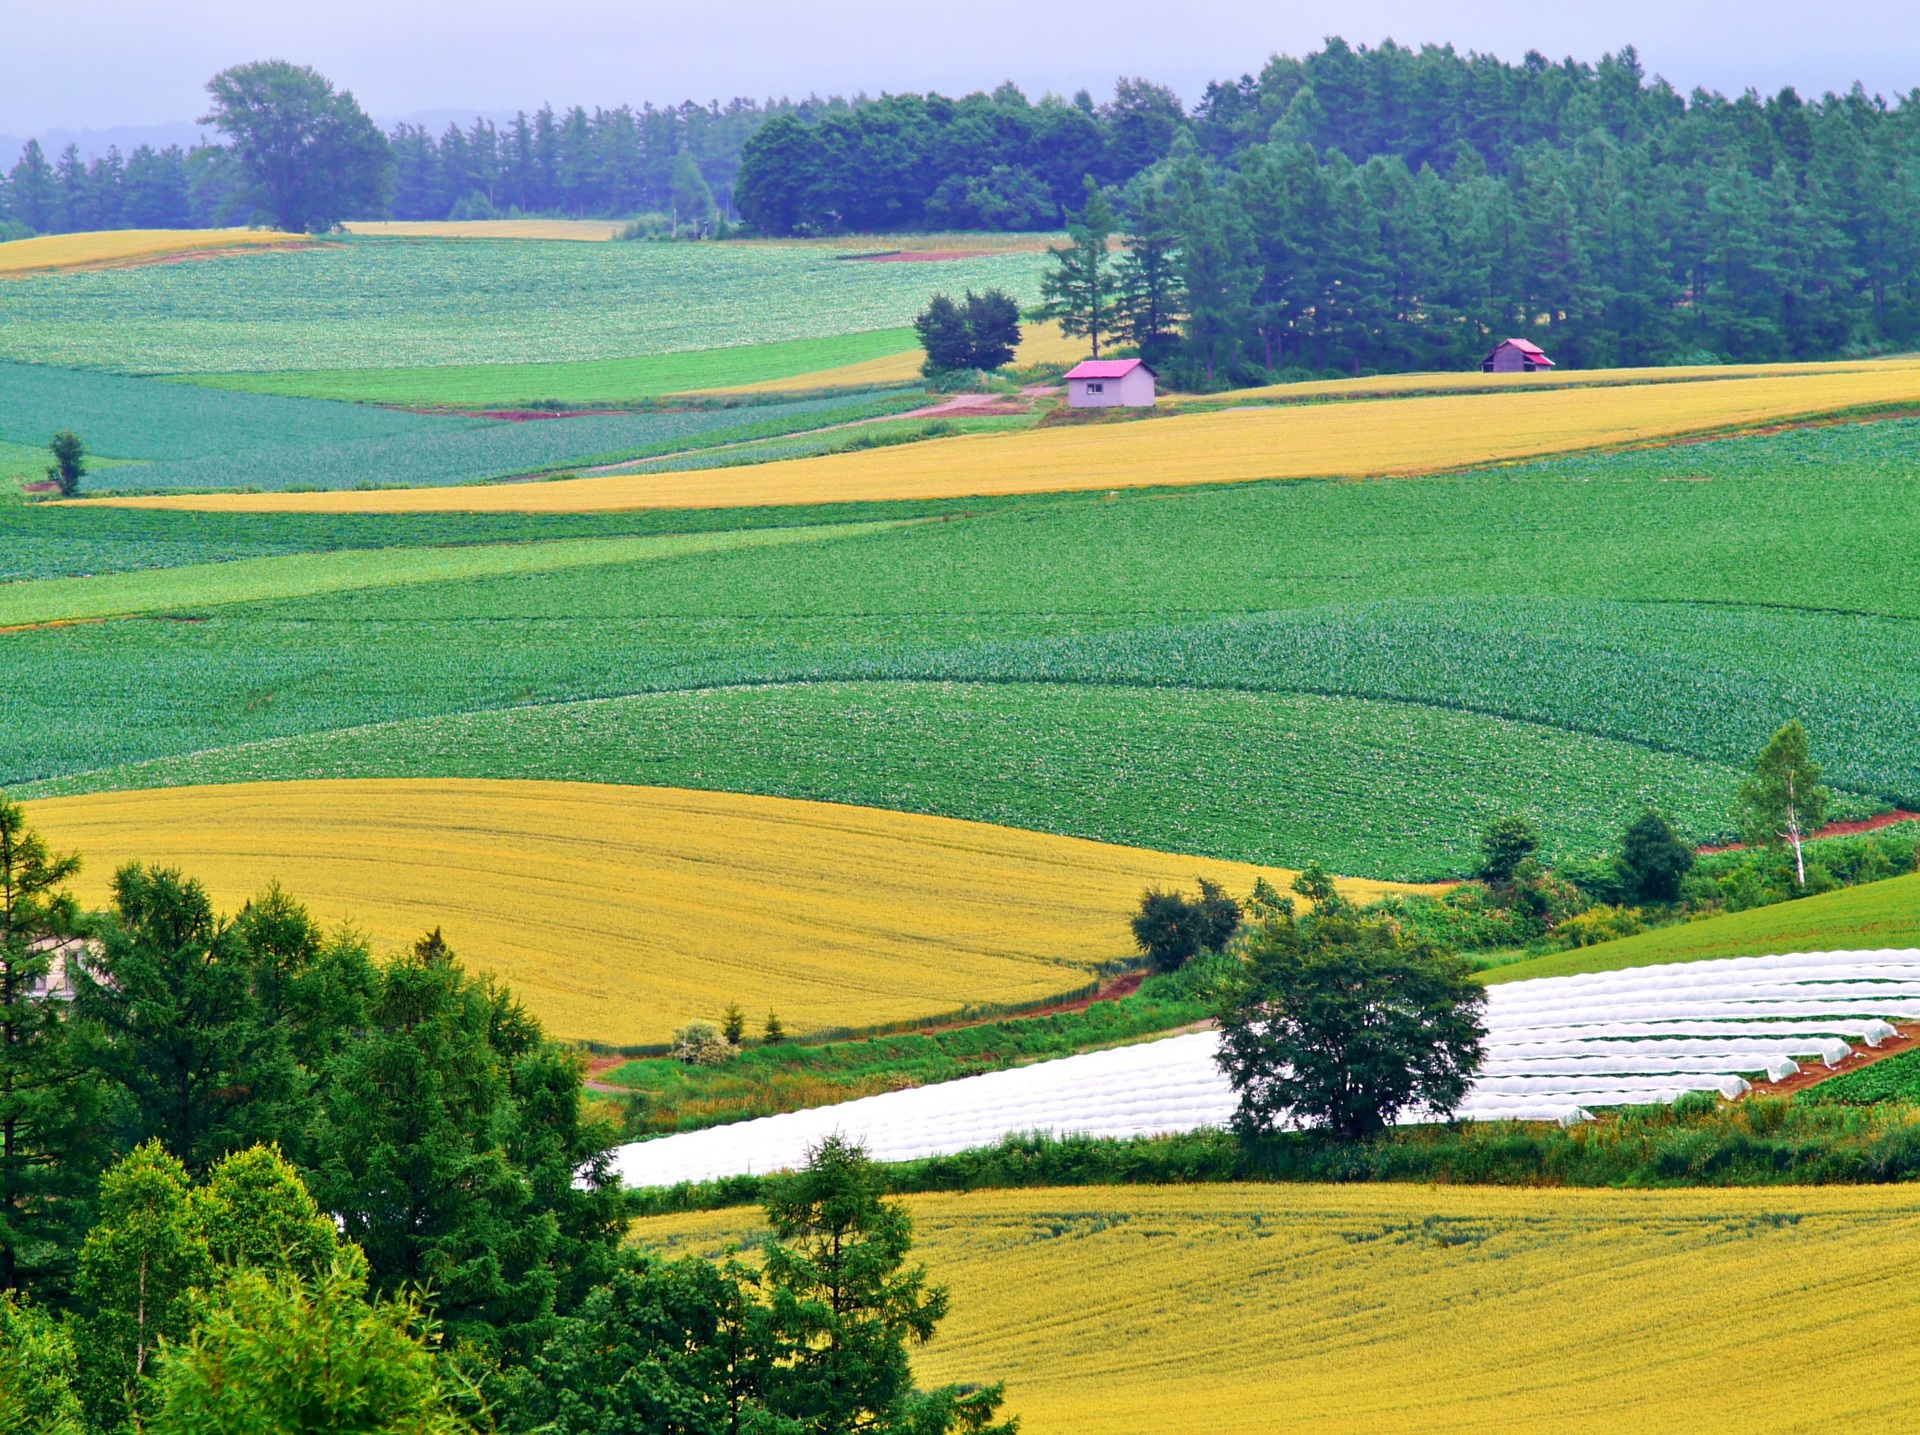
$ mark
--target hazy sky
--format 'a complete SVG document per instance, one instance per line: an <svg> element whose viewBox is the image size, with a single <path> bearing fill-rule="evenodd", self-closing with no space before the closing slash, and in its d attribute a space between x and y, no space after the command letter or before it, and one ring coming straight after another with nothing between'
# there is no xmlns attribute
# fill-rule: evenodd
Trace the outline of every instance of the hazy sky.
<svg viewBox="0 0 1920 1435"><path fill-rule="evenodd" d="M1841 89L1857 78L1890 96L1920 86L1920 39L1915 0L1492 0L1443 4L1406 0L1218 0L947 4L892 0L318 0L0 0L0 134L191 121L202 109L204 80L225 65L268 56L314 64L381 117L441 110L508 111L549 100L562 105L935 88L958 93L1012 78L1031 93L1087 87L1104 96L1120 72L1160 79L1193 100L1206 80L1253 70L1274 50L1302 53L1333 32L1360 43L1447 41L1516 59L1529 48L1589 58L1631 42L1649 67L1683 87Z"/></svg>

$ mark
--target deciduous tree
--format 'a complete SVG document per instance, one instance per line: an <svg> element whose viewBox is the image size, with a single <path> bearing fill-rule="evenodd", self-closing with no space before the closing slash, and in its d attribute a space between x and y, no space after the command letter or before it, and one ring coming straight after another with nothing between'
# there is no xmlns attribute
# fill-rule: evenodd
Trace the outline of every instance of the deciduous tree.
<svg viewBox="0 0 1920 1435"><path fill-rule="evenodd" d="M1347 1141L1382 1130L1401 1113L1419 1107L1445 1116L1462 1101L1481 1056L1485 992L1465 962L1430 943L1410 938L1391 924L1358 921L1345 914L1314 914L1304 919L1270 918L1250 940L1247 967L1220 1011L1220 1064L1239 1096L1233 1124L1245 1136L1265 1135L1284 1125L1323 1129Z"/></svg>
<svg viewBox="0 0 1920 1435"><path fill-rule="evenodd" d="M252 204L285 231L319 233L331 230L343 219L383 215L392 190L394 163L386 138L360 108L350 92L336 92L330 82L310 67L268 60L234 67L215 76L206 86L214 103L199 122L213 125L226 136L235 161L250 188Z"/></svg>
<svg viewBox="0 0 1920 1435"><path fill-rule="evenodd" d="M1628 896L1636 902L1670 903L1679 900L1681 882L1695 864L1694 848L1678 836L1666 817L1649 807L1626 829L1621 841L1620 868Z"/></svg>
<svg viewBox="0 0 1920 1435"><path fill-rule="evenodd" d="M1809 734L1796 718L1778 730L1756 758L1753 771L1739 789L1743 837L1747 843L1771 848L1790 846L1794 855L1797 883L1803 887L1807 884L1803 841L1823 825L1832 793L1820 784L1823 768L1811 759Z"/></svg>

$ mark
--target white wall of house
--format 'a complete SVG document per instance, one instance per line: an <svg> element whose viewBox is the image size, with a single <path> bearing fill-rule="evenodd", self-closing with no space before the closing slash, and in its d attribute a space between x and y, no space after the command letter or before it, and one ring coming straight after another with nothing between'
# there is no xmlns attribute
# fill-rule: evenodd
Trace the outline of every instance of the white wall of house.
<svg viewBox="0 0 1920 1435"><path fill-rule="evenodd" d="M1115 406L1138 407L1153 407L1155 403L1155 383L1152 374L1145 367L1137 367L1120 379L1076 379L1068 381L1070 408L1085 408Z"/></svg>

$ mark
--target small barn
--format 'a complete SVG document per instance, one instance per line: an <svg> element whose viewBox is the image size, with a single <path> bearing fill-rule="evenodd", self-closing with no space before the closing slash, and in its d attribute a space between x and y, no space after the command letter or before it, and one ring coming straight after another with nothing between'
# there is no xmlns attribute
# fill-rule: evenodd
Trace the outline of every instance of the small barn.
<svg viewBox="0 0 1920 1435"><path fill-rule="evenodd" d="M1150 408L1155 404L1155 373L1149 366L1138 358L1115 360L1091 360L1082 362L1065 375L1071 409L1114 406Z"/></svg>
<svg viewBox="0 0 1920 1435"><path fill-rule="evenodd" d="M1510 337L1495 347L1483 360L1481 371L1491 373L1533 372L1554 367L1553 362L1541 349L1525 340Z"/></svg>

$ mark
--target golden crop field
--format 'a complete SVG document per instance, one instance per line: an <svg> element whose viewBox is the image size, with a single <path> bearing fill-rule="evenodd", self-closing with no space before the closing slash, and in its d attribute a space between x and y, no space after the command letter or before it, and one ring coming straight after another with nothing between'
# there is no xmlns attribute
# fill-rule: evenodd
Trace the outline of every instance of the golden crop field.
<svg viewBox="0 0 1920 1435"><path fill-rule="evenodd" d="M268 230L231 228L214 230L119 230L43 236L0 243L0 277L78 268L107 267L242 247L308 242L307 237Z"/></svg>
<svg viewBox="0 0 1920 1435"><path fill-rule="evenodd" d="M744 467L587 478L534 485L308 493L197 495L81 501L218 511L391 512L461 511L572 512L642 508L696 508L1071 491L1276 479L1410 476L1477 464L1645 442L1885 405L1920 402L1920 366L1824 369L1810 374L1263 407L935 440L910 445Z"/></svg>
<svg viewBox="0 0 1920 1435"><path fill-rule="evenodd" d="M1361 1435L1457 1432L1810 1432L1902 1419L1920 1372L1920 1345L1910 1337L1920 1306L1906 1262L1920 1237L1920 1192L1904 1187L1632 1192L1350 1185L1050 1189L910 1197L919 1257L952 1292L952 1314L914 1363L920 1384L1003 1380L1025 1435ZM633 1239L670 1252L712 1254L762 1231L756 1209L637 1221Z"/></svg>
<svg viewBox="0 0 1920 1435"><path fill-rule="evenodd" d="M1920 369L1920 359L1906 358L1771 364L1733 364L1705 367L1659 367L1488 374L1477 371L1397 374L1255 387L1210 395L1178 395L1166 401L1179 406L1208 406L1249 401L1276 402L1365 399L1445 392L1478 392L1708 382L1720 380L1762 377L1791 377L1850 372L1865 373Z"/></svg>
<svg viewBox="0 0 1920 1435"><path fill-rule="evenodd" d="M824 389L868 387L910 383L922 377L923 353L918 347L862 362L760 383L702 391L711 394L804 392ZM1088 355L1085 340L1066 338L1054 320L1025 325L1022 340L1013 362L1017 367L1038 364L1075 364Z"/></svg>
<svg viewBox="0 0 1920 1435"><path fill-rule="evenodd" d="M610 241L626 228L626 221L587 219L535 219L439 221L354 221L343 224L344 230L355 235L388 237L559 240L598 242Z"/></svg>
<svg viewBox="0 0 1920 1435"><path fill-rule="evenodd" d="M105 793L28 803L29 818L55 846L83 854L82 898L104 904L113 870L128 860L158 861L197 876L229 912L275 878L329 925L348 918L389 949L438 924L469 966L505 977L555 1035L624 1045L661 1041L692 1017L715 1019L734 1000L757 1018L772 1007L791 1032L873 1025L953 1012L971 1004L1033 1001L1086 985L1099 965L1134 954L1126 919L1144 887L1210 877L1243 894L1260 874L1284 887L1290 873L940 818L792 800L671 789L531 781L370 780L268 783ZM1342 886L1358 899L1401 887L1355 880Z"/></svg>

